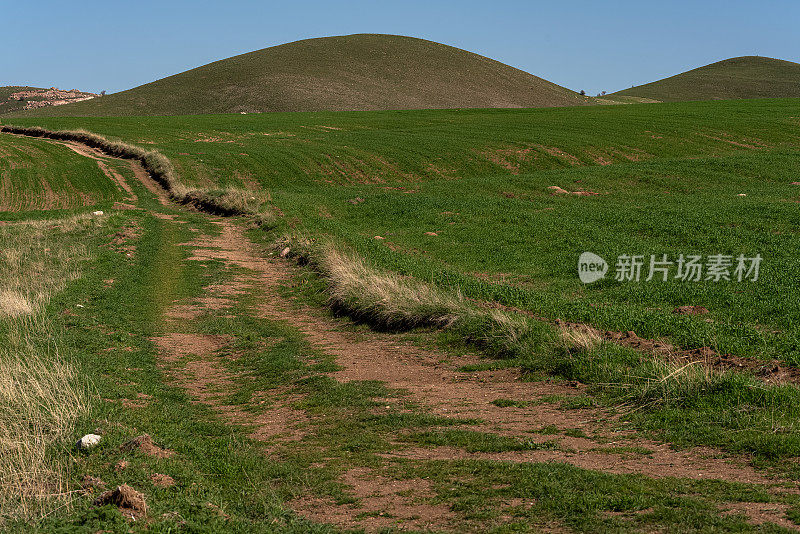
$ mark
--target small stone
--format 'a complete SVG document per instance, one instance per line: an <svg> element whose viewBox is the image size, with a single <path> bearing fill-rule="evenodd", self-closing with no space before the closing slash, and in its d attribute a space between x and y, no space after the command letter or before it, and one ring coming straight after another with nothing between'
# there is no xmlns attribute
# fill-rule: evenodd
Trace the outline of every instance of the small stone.
<svg viewBox="0 0 800 534"><path fill-rule="evenodd" d="M104 212L99 210L92 212L93 217L94 216L100 216L104 215Z"/></svg>
<svg viewBox="0 0 800 534"><path fill-rule="evenodd" d="M87 450L92 448L98 445L102 438L100 435L94 434L87 434L78 441L76 445L77 448L83 450Z"/></svg>
<svg viewBox="0 0 800 534"><path fill-rule="evenodd" d="M736 196L743 197L747 196L746 194L742 193L741 193Z"/></svg>
<svg viewBox="0 0 800 534"><path fill-rule="evenodd" d="M289 254L291 250L290 247L286 247L281 251L280 256L282 258L286 258Z"/></svg>

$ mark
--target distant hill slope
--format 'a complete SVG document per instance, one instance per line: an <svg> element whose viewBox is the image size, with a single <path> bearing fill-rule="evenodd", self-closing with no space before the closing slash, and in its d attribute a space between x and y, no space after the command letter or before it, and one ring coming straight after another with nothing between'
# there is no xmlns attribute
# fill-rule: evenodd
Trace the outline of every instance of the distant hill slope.
<svg viewBox="0 0 800 534"><path fill-rule="evenodd" d="M540 107L579 105L590 102L589 98L510 66L454 47L416 38L386 35L359 34L304 40L268 48L219 61L125 91L88 102L25 113L35 115L102 116L107 115L163 115L287 111Z"/></svg>
<svg viewBox="0 0 800 534"><path fill-rule="evenodd" d="M63 105L72 101L80 101L96 97L96 94L75 90L62 90L52 87L48 89L28 86L0 86L0 115L6 114L27 109Z"/></svg>
<svg viewBox="0 0 800 534"><path fill-rule="evenodd" d="M680 101L734 99L800 97L800 64L782 60L755 56L742 56L721 61L661 80L616 92L612 95L646 98L665 102Z"/></svg>

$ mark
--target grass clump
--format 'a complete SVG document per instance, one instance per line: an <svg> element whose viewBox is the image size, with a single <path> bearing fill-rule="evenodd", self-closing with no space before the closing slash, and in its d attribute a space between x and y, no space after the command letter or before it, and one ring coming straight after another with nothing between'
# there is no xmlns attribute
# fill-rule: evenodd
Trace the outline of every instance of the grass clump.
<svg viewBox="0 0 800 534"><path fill-rule="evenodd" d="M77 370L55 352L42 347L33 338L41 334L43 327L40 321L23 320L11 328L21 341L0 349L0 449L4 452L0 457L0 507L5 517L21 519L40 517L56 507L69 502L67 466L56 459L53 449L66 443L73 434L75 423L89 412L89 399L88 388Z"/></svg>

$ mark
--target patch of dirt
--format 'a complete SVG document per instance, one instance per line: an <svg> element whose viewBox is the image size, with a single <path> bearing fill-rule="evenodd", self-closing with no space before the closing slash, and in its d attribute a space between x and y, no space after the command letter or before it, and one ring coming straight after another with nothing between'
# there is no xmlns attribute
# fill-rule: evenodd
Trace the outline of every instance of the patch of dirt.
<svg viewBox="0 0 800 534"><path fill-rule="evenodd" d="M128 242L134 241L140 237L141 233L141 228L136 221L130 222L114 235L112 239L107 246L116 252L122 253L129 257L133 256L136 250L136 246Z"/></svg>
<svg viewBox="0 0 800 534"><path fill-rule="evenodd" d="M115 489L107 491L100 495L94 503L97 506L113 505L117 507L125 518L136 520L146 516L147 511L147 507L143 493L138 492L129 486L123 484Z"/></svg>
<svg viewBox="0 0 800 534"><path fill-rule="evenodd" d="M674 451L666 444L639 439L635 443L623 437L618 441L600 446L592 440L550 435L545 438L557 441L563 450L543 450L492 452L468 452L462 449L450 447L410 447L389 452L381 455L386 458L396 458L420 460L476 460L521 463L562 462L582 468L618 474L640 474L653 478L676 477L697 480L724 480L746 483L771 485L775 482L747 465L744 460L727 458L710 449L700 448L684 451ZM620 454L613 452L615 448L632 446L641 447L651 450L652 454Z"/></svg>
<svg viewBox="0 0 800 534"><path fill-rule="evenodd" d="M567 163L571 166L578 166L583 164L577 157L562 150L556 147L552 147L543 145L532 145L550 155L555 157Z"/></svg>
<svg viewBox="0 0 800 534"><path fill-rule="evenodd" d="M589 156L593 161L599 165L604 166L613 164L613 157L607 153L599 149L584 149L585 154Z"/></svg>
<svg viewBox="0 0 800 534"><path fill-rule="evenodd" d="M165 206L169 205L169 195L167 191L151 177L149 173L143 168L139 162L132 160L130 163L132 171L139 182L143 184L147 190L155 196L161 204Z"/></svg>
<svg viewBox="0 0 800 534"><path fill-rule="evenodd" d="M309 420L305 412L292 407L290 402L285 399L273 405L263 413L255 417L252 422L254 430L249 436L262 441L277 440L282 443L300 441L306 434L305 427Z"/></svg>
<svg viewBox="0 0 800 534"><path fill-rule="evenodd" d="M498 148L488 147L482 150L477 150L476 153L482 156L492 163L505 169L513 175L520 175L522 165L536 159L538 154L531 147L518 147Z"/></svg>
<svg viewBox="0 0 800 534"><path fill-rule="evenodd" d="M421 479L396 480L382 477L365 468L358 468L347 471L341 480L353 489L353 496L359 501L355 504L340 506L327 499L316 497L305 497L289 502L289 506L303 516L318 522L327 523L343 528L359 528L371 532L389 528L421 530L435 530L448 528L456 516L446 504L431 504L425 501L434 496L430 481Z"/></svg>
<svg viewBox="0 0 800 534"><path fill-rule="evenodd" d="M161 488L168 488L174 486L175 482L173 478L168 475L160 474L156 473L149 477L154 486Z"/></svg>
<svg viewBox="0 0 800 534"><path fill-rule="evenodd" d="M98 477L88 475L84 475L81 481L81 488L88 494L94 493L98 491L103 490L107 487L104 481Z"/></svg>
<svg viewBox="0 0 800 534"><path fill-rule="evenodd" d="M227 337L193 333L181 333L173 332L152 338L159 348L162 354L168 355L168 360L172 362L183 360L188 356L206 356L218 351L230 341Z"/></svg>
<svg viewBox="0 0 800 534"><path fill-rule="evenodd" d="M165 312L165 316L170 319L196 319L204 312L200 306L191 304L178 304L172 306Z"/></svg>
<svg viewBox="0 0 800 534"><path fill-rule="evenodd" d="M170 458L174 453L174 451L162 448L154 443L150 435L146 434L138 436L120 446L120 451L125 452L129 452L138 451L149 456L160 458Z"/></svg>
<svg viewBox="0 0 800 534"><path fill-rule="evenodd" d="M777 503L738 502L734 503L727 503L719 508L724 515L742 515L746 516L748 523L755 525L762 525L770 523L792 530L798 530L798 526L786 517L786 511L789 505Z"/></svg>
<svg viewBox="0 0 800 534"><path fill-rule="evenodd" d="M597 196L600 194L595 192L589 191L577 190L579 191L568 191L558 186L550 186L547 188L551 193L551 195L564 195L587 196Z"/></svg>

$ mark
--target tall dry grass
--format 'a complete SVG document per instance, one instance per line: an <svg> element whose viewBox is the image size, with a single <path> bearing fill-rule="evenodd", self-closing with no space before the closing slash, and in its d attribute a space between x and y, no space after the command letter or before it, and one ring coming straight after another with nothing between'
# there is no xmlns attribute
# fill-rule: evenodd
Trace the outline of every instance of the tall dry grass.
<svg viewBox="0 0 800 534"><path fill-rule="evenodd" d="M0 227L0 528L6 519L26 520L35 519L68 502L67 468L54 451L67 443L73 435L75 422L89 411L88 385L72 365L61 356L55 337L50 335L50 324L43 311L51 296L80 275L82 266L89 257L89 251L81 239L104 223L100 219L88 217L73 217L68 219L17 223Z"/></svg>

